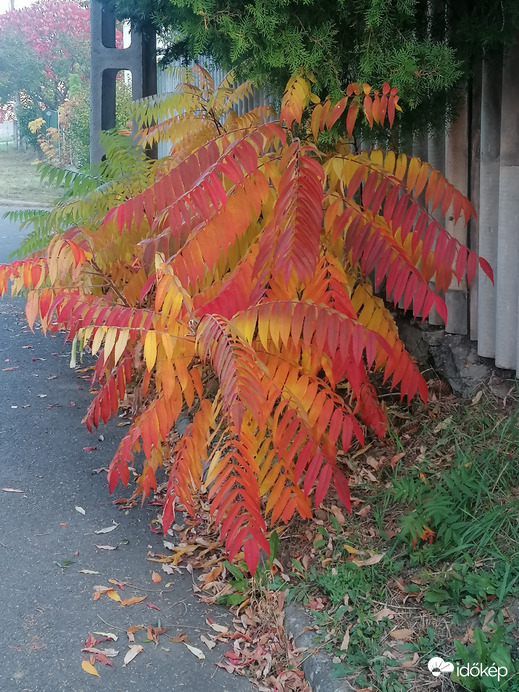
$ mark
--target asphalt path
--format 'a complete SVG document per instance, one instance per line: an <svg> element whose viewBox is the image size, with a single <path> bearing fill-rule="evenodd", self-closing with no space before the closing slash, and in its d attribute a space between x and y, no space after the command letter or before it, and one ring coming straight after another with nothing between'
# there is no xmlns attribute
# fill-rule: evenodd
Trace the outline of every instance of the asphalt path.
<svg viewBox="0 0 519 692"><path fill-rule="evenodd" d="M22 299L0 298L0 692L45 692L105 690L112 692L198 691L239 692L252 689L246 679L230 675L214 665L230 646L220 644L210 652L199 638L208 632L206 617L222 623L229 622L226 610L204 605L193 596L192 576L185 572L171 576L164 574L161 584L154 584L150 574L161 566L147 560L148 551L165 552L162 537L149 530L157 508L146 506L121 513L112 500L130 494L119 486L113 497L109 496L105 473L94 470L107 466L124 430L113 423L91 436L81 422L91 397L85 375L69 368L69 349L61 336L43 337L39 331L29 332L24 319ZM100 678L85 673L80 666L86 655L80 652L88 635L96 631L115 633L119 640L100 644L118 650L112 667L96 663ZM145 648L127 667L122 664L129 645L126 631L131 625L157 626L159 620L169 631L159 637L159 644L144 642L146 630L135 632L135 641ZM131 582L120 597L147 596L142 603L124 607L104 596L93 601L94 585L108 585L108 579ZM18 247L21 237L18 227L1 218L4 209L0 208L0 262L5 262L10 252ZM199 660L183 645L168 638L186 632L189 644L204 650L206 660ZM94 533L117 523L117 528L105 534ZM116 546L115 550L98 549L95 544ZM100 573L85 575L83 569ZM148 607L152 602L159 610Z"/></svg>

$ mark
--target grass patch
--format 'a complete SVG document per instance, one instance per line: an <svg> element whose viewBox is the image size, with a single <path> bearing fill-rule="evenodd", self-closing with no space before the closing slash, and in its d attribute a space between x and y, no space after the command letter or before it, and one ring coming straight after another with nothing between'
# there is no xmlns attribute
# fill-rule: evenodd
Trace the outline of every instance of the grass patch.
<svg viewBox="0 0 519 692"><path fill-rule="evenodd" d="M344 522L337 520L337 508L331 507L328 518L312 540L313 562L321 565L311 575L306 572L307 584L319 590L304 596L314 608L322 644L333 655L338 676L346 678L354 688L385 692L432 689L481 690L519 690L515 604L519 591L519 414L516 408L502 411L488 395L473 405L452 400L431 410L410 433L406 433L407 422L394 431L395 449L381 448L372 450L372 456L358 458L352 470L356 479L354 490L359 510ZM507 667L506 679L491 676L475 677L457 675L457 666L475 665ZM427 670L427 661L435 655L455 664L454 673L436 678ZM301 589L294 588L294 596L301 598Z"/></svg>
<svg viewBox="0 0 519 692"><path fill-rule="evenodd" d="M6 200L34 205L49 206L55 200L56 194L55 190L49 189L46 185L41 183L39 173L33 164L35 157L34 153L14 150L7 150L0 148L0 200Z"/></svg>
<svg viewBox="0 0 519 692"><path fill-rule="evenodd" d="M276 562L264 565L256 579L266 588L287 590L287 599L299 600L311 610L317 630L317 643L332 655L337 676L346 679L354 690L374 692L416 692L424 690L507 690L519 692L519 675L517 623L519 582L519 412L515 403L506 409L487 393L472 404L451 398L432 402L430 410L405 413L398 407L390 443L374 445L349 461L354 509L349 518L333 500L318 512L318 523L291 524L282 534ZM436 655L454 664L454 671L434 678L426 664ZM476 664L485 669L492 665L507 669L507 676L467 676L462 674ZM234 567L234 593L228 593L220 600L237 603L246 596L246 583L240 581Z"/></svg>

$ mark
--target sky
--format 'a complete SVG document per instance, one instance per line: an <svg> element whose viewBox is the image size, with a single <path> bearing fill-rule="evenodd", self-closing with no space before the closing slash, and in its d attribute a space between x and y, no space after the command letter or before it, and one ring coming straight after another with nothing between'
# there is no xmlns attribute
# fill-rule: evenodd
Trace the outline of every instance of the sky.
<svg viewBox="0 0 519 692"><path fill-rule="evenodd" d="M33 4L34 0L14 0L15 9L20 9L29 5ZM0 15L8 11L9 11L10 5L10 0L0 0Z"/></svg>

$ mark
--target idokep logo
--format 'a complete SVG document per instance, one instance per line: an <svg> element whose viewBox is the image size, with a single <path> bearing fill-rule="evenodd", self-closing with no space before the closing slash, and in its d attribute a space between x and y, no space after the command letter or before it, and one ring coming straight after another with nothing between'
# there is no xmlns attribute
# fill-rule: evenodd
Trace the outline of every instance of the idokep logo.
<svg viewBox="0 0 519 692"><path fill-rule="evenodd" d="M428 668L432 675L436 677L440 676L442 674L446 674L454 672L454 665L450 662L446 662L440 657L434 657L428 661Z"/></svg>
<svg viewBox="0 0 519 692"><path fill-rule="evenodd" d="M449 674L455 671L458 678L467 677L484 677L497 678L498 682L502 679L508 677L508 670L506 666L497 666L493 665L485 666L480 663L462 665L456 664L456 671L453 663L445 661L440 657L434 657L428 661L428 668L434 677L438 677L443 674Z"/></svg>

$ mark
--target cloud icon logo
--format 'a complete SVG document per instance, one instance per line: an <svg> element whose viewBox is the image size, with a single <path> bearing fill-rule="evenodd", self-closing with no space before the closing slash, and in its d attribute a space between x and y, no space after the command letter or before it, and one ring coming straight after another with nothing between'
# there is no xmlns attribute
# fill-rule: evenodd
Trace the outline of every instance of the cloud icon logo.
<svg viewBox="0 0 519 692"><path fill-rule="evenodd" d="M453 663L444 661L441 657L434 657L428 661L428 667L429 671L434 675L432 676L438 677L442 674L446 674L454 672L454 667Z"/></svg>

